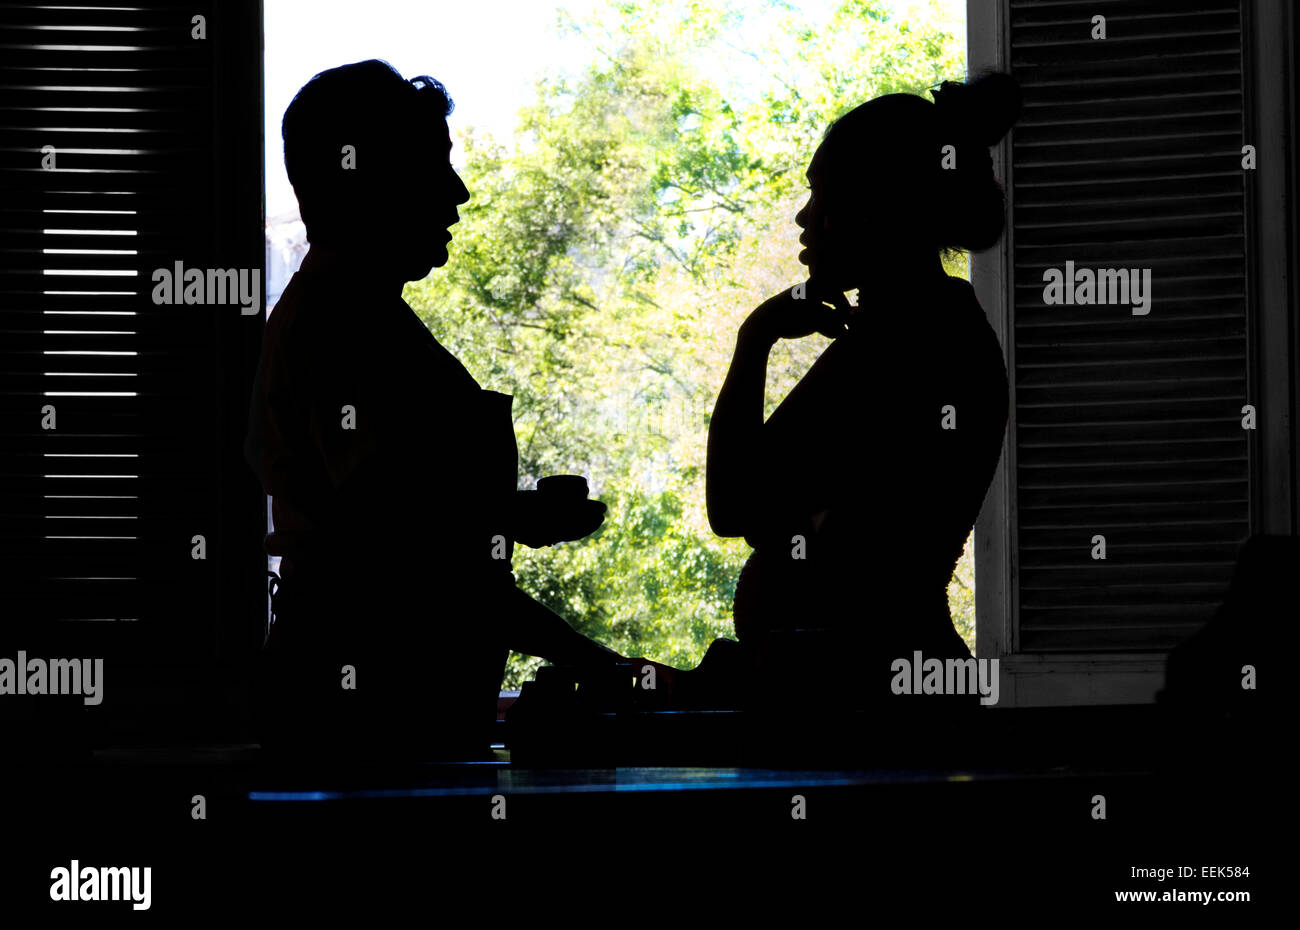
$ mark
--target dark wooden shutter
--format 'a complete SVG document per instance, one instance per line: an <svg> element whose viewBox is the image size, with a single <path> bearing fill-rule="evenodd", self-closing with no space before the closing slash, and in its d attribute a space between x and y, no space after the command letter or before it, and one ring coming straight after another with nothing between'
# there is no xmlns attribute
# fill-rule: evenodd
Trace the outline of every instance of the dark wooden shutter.
<svg viewBox="0 0 1300 930"><path fill-rule="evenodd" d="M1244 177L1242 18L1237 2L1090 0L1086 2L1012 2L1010 20L1010 67L1024 89L1025 109L1012 140L1014 327L1015 560L1019 652L1165 650L1204 623L1224 597L1236 554L1251 525L1251 434L1241 428L1242 405L1251 403ZM1086 268L1151 268L1153 296L1148 316L1133 316L1128 306L1044 306L1044 269L1064 267L1067 260ZM1090 558L1094 534L1107 539L1106 561ZM1106 17L1106 39L1090 38L1095 14Z"/></svg>
<svg viewBox="0 0 1300 930"><path fill-rule="evenodd" d="M3 519L0 554L6 569L0 635L7 656L16 648L188 665L244 647L263 584L264 499L239 454L262 316L241 316L238 306L157 306L152 301L154 268L262 268L261 4L204 2L125 4L82 0L74 5L8 4L0 5L0 234L4 255L0 302L3 319ZM207 560L190 557L195 534L206 538ZM55 408L57 429L42 429L42 406ZM195 15L206 16L206 39L191 37ZM41 149L53 145L56 170L43 170Z"/></svg>

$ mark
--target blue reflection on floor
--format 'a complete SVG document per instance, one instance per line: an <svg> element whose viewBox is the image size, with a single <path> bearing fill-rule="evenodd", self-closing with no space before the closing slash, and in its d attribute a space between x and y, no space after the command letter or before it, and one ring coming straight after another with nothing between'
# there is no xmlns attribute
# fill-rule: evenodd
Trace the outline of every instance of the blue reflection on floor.
<svg viewBox="0 0 1300 930"><path fill-rule="evenodd" d="M489 795L497 793L531 794L638 792L737 789L781 789L917 783L1006 781L1014 779L1064 777L1064 772L1016 772L1005 770L961 771L923 770L817 771L656 767L597 770L510 770L487 763L450 781L407 787L324 790L250 790L248 800L278 802Z"/></svg>

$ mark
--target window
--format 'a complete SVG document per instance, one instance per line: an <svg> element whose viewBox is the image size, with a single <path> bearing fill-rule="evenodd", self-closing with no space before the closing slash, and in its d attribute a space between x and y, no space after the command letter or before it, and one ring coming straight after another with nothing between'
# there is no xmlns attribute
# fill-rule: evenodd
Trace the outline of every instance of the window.
<svg viewBox="0 0 1300 930"><path fill-rule="evenodd" d="M1 10L4 97L0 112L6 142L0 207L6 256L0 298L5 320L3 430L7 441L2 560L6 567L5 647L57 656L94 655L128 665L208 666L249 653L261 589L256 548L263 500L239 453L261 320L234 307L157 300L157 269L239 269L260 274L260 4L171 3L125 6L93 0L75 5L13 5Z"/></svg>
<svg viewBox="0 0 1300 930"><path fill-rule="evenodd" d="M1286 279L1288 217L1283 208L1287 169L1283 6L1226 2L1042 4L973 0L969 7L971 67L1009 70L1023 84L1025 112L1000 153L999 175L1006 183L1013 227L999 247L973 261L973 281L1006 351L1014 407L1002 464L977 527L979 651L1003 659L1007 704L1144 702L1162 686L1164 656L1210 617L1224 596L1239 547L1251 533L1294 533L1293 333L1288 322ZM1136 303L1048 305L1046 274L1069 269L1126 269L1150 278L1149 308ZM1255 166L1245 168L1246 145L1253 146ZM1242 428L1251 406L1256 428Z"/></svg>
<svg viewBox="0 0 1300 930"><path fill-rule="evenodd" d="M803 175L829 121L873 96L900 90L918 94L966 71L960 2L916 7L904 29L901 3L846 4L833 20L831 5L811 1L788 10L738 2L724 18L690 3L664 1L631 9L616 4L516 3L503 30L499 10L460 3L409 7L381 2L305 18L298 4L267 3L267 218L272 292L294 266L301 244L293 195L282 175L279 124L292 95L317 71L374 56L384 57L407 77L426 72L445 84L452 98L453 161L470 191L445 267L407 286L403 297L484 388L513 394L522 488L546 474L583 473L610 510L601 537L543 550L514 550L519 585L585 633L629 656L644 655L680 667L694 667L714 637L732 636L731 599L749 547L713 536L703 512L707 424L740 322L757 304L805 277L794 218L807 195ZM767 396L773 408L827 344L816 337L777 346ZM515 655L507 672L506 688L529 679L538 662ZM573 9L577 29L553 30L556 5ZM968 592L954 583L955 614L970 619ZM496 51L487 63L475 41L489 33Z"/></svg>

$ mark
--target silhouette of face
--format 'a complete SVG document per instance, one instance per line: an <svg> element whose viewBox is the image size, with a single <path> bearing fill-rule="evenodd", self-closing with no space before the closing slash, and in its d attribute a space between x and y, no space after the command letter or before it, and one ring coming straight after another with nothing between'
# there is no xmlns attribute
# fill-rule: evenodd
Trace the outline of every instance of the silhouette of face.
<svg viewBox="0 0 1300 930"><path fill-rule="evenodd" d="M806 247L798 254L798 260L809 268L809 278L817 276L819 269L824 272L825 266L823 262L824 234L828 227L828 219L824 212L823 206L826 196L824 179L819 172L814 172L815 157L807 172L809 194L807 202L796 215L795 222L803 231L799 238L799 242Z"/></svg>
<svg viewBox="0 0 1300 930"><path fill-rule="evenodd" d="M902 265L911 265L918 256L937 252L938 244L934 223L932 170L927 167L938 162L930 159L931 142L923 131L881 109L889 97L870 102L833 126L812 157L807 173L810 190L808 201L795 217L803 231L799 240L805 247L798 259L809 268L809 276L844 292L861 286L873 275L890 273Z"/></svg>
<svg viewBox="0 0 1300 930"><path fill-rule="evenodd" d="M446 120L435 120L417 140L413 151L421 153L421 158L410 170L393 179L385 200L392 208L390 219L398 234L390 239L385 236L385 244L397 248L396 257L404 280L420 280L434 268L444 266L449 259L448 245L452 238L450 228L459 221L458 205L469 201L469 192L452 166L450 155L452 144Z"/></svg>
<svg viewBox="0 0 1300 930"><path fill-rule="evenodd" d="M799 254L799 261L809 268L809 276L841 290L851 290L861 283L858 278L864 257L880 246L878 228L858 195L828 169L827 147L830 143L824 142L817 150L808 168L809 198L794 219L803 230L798 241L806 247Z"/></svg>

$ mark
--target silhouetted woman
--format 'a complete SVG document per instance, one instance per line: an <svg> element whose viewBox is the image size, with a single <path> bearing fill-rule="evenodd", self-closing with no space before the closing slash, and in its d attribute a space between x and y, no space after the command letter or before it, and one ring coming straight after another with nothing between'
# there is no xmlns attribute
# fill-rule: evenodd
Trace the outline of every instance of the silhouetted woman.
<svg viewBox="0 0 1300 930"><path fill-rule="evenodd" d="M682 679L697 699L711 680L716 694L756 689L788 699L889 701L894 659L970 657L949 616L946 589L997 465L1008 414L1007 384L1001 349L968 282L947 276L940 261L944 250L981 250L996 244L1004 225L1004 201L988 149L1006 133L1019 111L1019 94L1011 78L994 74L967 84L944 83L932 102L907 93L882 96L854 109L830 126L808 169L809 199L797 216L810 282L764 301L745 321L710 424L706 497L711 526L720 536L743 536L755 548L738 581L733 612L739 644L717 640L697 672ZM816 331L835 339L767 421L763 420L767 357L776 340L803 338ZM843 295L858 289L856 309Z"/></svg>

